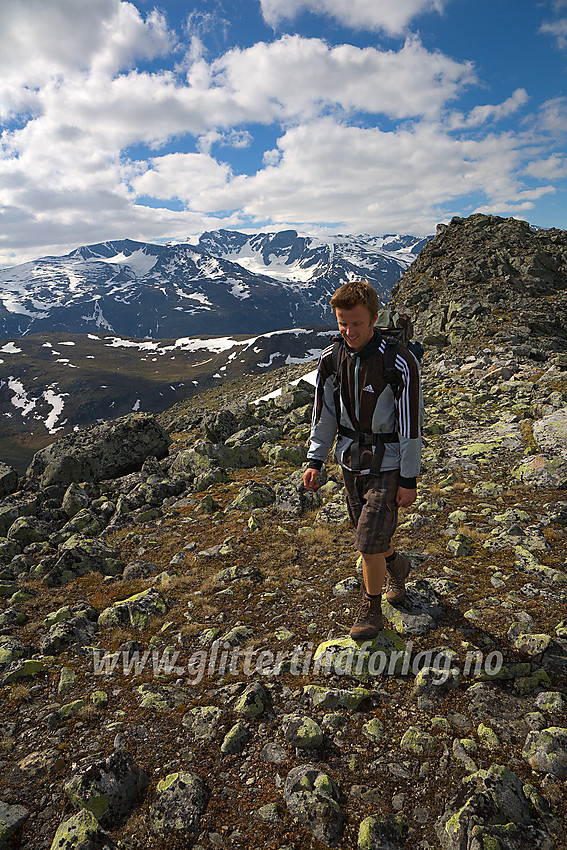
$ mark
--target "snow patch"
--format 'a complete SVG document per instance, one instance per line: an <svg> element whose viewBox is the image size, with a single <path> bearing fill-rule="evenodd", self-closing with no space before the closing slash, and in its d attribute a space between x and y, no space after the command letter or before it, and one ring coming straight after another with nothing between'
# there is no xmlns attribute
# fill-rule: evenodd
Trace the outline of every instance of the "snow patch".
<svg viewBox="0 0 567 850"><path fill-rule="evenodd" d="M28 415L35 407L36 403L36 399L29 399L22 382L11 376L7 379L8 388L14 393L10 403L15 407L21 410L21 415L24 417Z"/></svg>
<svg viewBox="0 0 567 850"><path fill-rule="evenodd" d="M143 277L154 267L157 262L157 257L146 254L143 249L140 249L127 256L123 252L109 258L98 257L94 258L90 258L87 262L105 262L111 265L120 265L129 267L136 277Z"/></svg>
<svg viewBox="0 0 567 850"><path fill-rule="evenodd" d="M13 354L22 353L22 349L18 348L13 342L9 342L0 348L0 352L8 354Z"/></svg>
<svg viewBox="0 0 567 850"><path fill-rule="evenodd" d="M315 386L316 384L316 379L317 371L316 369L301 377L290 382L291 384L296 385L301 381L305 381ZM281 387L274 391L253 401L252 404L257 404L263 401L269 400L278 397L283 392Z"/></svg>
<svg viewBox="0 0 567 850"><path fill-rule="evenodd" d="M45 401L52 406L52 410L47 417L44 424L49 433L53 434L61 430L66 421L55 427L64 407L64 403L63 399L69 395L68 393L62 393L58 395L52 388L58 386L54 384L43 393Z"/></svg>

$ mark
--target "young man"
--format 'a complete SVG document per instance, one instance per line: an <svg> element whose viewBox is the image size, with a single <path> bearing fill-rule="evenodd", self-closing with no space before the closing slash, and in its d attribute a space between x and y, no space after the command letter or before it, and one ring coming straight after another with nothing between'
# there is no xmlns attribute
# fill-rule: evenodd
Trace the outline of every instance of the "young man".
<svg viewBox="0 0 567 850"><path fill-rule="evenodd" d="M354 640L375 638L384 626L381 605L381 592L386 578L385 598L395 605L405 598L405 581L411 565L404 555L394 551L391 541L397 524L398 508L411 506L417 497L416 480L420 467L423 406L419 369L416 359L404 346L400 346L396 357L395 368L399 375L399 385L395 395L384 374L385 340L374 327L379 307L378 294L366 281L352 281L341 286L330 300L342 339L336 371L333 365L333 344L322 353L318 366L307 471L303 475L304 486L311 491L317 490L319 473L337 434L336 457L343 470L348 512L356 531L355 544L362 557L364 588L363 599L350 633Z"/></svg>

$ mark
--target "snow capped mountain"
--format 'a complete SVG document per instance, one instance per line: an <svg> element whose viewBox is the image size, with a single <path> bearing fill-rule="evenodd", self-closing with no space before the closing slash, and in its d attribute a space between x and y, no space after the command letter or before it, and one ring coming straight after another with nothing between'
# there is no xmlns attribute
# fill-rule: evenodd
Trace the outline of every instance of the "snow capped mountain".
<svg viewBox="0 0 567 850"><path fill-rule="evenodd" d="M385 297L428 240L409 236L336 236L323 240L289 231L249 235L233 231L223 230L203 233L197 244L183 243L161 245L122 239L81 247L63 257L46 257L18 266L0 270L0 336L15 337L44 332L73 333L105 332L140 338L167 338L205 334L232 334L263 333L288 327L330 323L333 318L327 303L338 285L350 279L365 278Z"/></svg>

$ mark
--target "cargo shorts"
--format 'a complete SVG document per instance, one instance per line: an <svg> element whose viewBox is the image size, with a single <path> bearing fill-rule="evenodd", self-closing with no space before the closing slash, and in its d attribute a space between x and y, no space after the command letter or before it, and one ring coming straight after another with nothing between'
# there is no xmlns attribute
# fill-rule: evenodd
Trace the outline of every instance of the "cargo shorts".
<svg viewBox="0 0 567 850"><path fill-rule="evenodd" d="M398 520L398 508L396 502L396 496L399 484L399 470L384 471L378 475L365 475L355 474L343 467L343 476L345 485L347 510L355 531L355 547L361 554L380 554L388 551Z"/></svg>

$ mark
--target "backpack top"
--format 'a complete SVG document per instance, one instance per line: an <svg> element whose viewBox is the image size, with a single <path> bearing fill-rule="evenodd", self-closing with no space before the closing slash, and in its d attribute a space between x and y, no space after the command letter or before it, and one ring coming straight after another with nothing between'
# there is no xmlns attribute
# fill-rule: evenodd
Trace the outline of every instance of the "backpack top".
<svg viewBox="0 0 567 850"><path fill-rule="evenodd" d="M392 336L399 340L400 343L407 347L409 342L413 336L413 325L409 314L396 311L385 307L378 315L374 326L385 336Z"/></svg>

